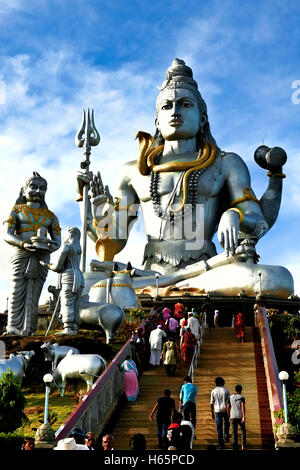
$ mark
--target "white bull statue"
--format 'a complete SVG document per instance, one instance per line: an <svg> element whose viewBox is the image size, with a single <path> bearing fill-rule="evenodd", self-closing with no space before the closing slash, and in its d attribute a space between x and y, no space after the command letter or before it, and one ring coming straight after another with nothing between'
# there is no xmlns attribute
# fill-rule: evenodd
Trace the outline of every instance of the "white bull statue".
<svg viewBox="0 0 300 470"><path fill-rule="evenodd" d="M123 308L137 307L138 305L135 293L132 287L132 282L134 271L131 267L130 262L125 269L118 270L118 265L115 264L110 278L95 282L95 273L89 273L85 278L85 294L89 296L87 301L84 295L80 302L79 314L80 318L80 324L95 325L101 326L105 332L107 345L113 338L114 334L120 325L125 319L125 314Z"/></svg>
<svg viewBox="0 0 300 470"><path fill-rule="evenodd" d="M12 371L18 383L22 386L22 380L25 375L26 370L31 359L35 355L35 351L19 351L16 356L15 354L10 354L9 358L0 360L0 377L9 370Z"/></svg>
<svg viewBox="0 0 300 470"><path fill-rule="evenodd" d="M52 370L56 368L58 364L67 354L70 350L72 350L74 355L75 354L79 354L80 352L77 348L69 346L63 345L60 346L58 343L51 344L50 342L46 342L41 345L41 349L43 350L45 358L45 361L51 361L52 363Z"/></svg>
<svg viewBox="0 0 300 470"><path fill-rule="evenodd" d="M70 350L65 357L60 361L57 367L53 370L52 375L55 383L60 390L61 388L61 396L64 396L65 389L67 380L82 380L86 382L88 392L91 387L95 378L98 378L107 366L106 360L99 355L95 354L74 354Z"/></svg>

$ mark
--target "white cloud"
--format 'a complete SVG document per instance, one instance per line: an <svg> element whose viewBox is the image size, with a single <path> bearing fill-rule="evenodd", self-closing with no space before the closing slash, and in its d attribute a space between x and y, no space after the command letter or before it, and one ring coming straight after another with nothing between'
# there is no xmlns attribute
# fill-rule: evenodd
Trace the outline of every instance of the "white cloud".
<svg viewBox="0 0 300 470"><path fill-rule="evenodd" d="M0 16L3 15L11 13L13 11L21 9L24 5L24 0L0 0Z"/></svg>
<svg viewBox="0 0 300 470"><path fill-rule="evenodd" d="M109 185L113 194L115 187L115 178L119 166L129 160L136 159L139 144L134 140L137 131L143 129L152 132L154 125L154 104L149 89L155 97L156 89L150 79L146 80L133 64L129 67L106 71L102 71L80 60L75 60L74 51L63 50L56 53L50 52L35 63L27 56L5 57L0 72L5 79L8 92L5 106L0 107L2 122L0 126L0 150L5 169L0 174L0 182L2 189L1 212L1 221L5 220L19 193L21 187L33 171L37 171L49 181L46 201L48 205L59 217L62 227L66 229L69 214L64 214L64 207L73 207L73 213L79 212L76 199L76 173L80 168L80 162L83 158L82 149L75 148L74 137L80 125L82 109L89 106L95 108L95 121L102 138L99 146L92 149L91 170L101 170L104 183ZM1 238L0 247L0 255L2 262L0 281L6 280L9 265L7 245ZM72 91L65 93L67 87L61 79L64 74L75 78L71 83ZM122 256L131 258L136 257L136 252L129 246ZM131 247L140 244L138 234ZM7 297L2 290L2 299Z"/></svg>

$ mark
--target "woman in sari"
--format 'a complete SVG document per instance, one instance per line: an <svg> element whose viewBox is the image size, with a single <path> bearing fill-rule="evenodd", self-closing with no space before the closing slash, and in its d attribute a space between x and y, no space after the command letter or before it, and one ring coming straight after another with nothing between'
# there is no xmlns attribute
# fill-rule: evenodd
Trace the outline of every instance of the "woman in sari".
<svg viewBox="0 0 300 470"><path fill-rule="evenodd" d="M236 337L237 340L243 342L245 341L246 333L246 327L244 318L243 314L239 312L236 315L234 318L234 329Z"/></svg>
<svg viewBox="0 0 300 470"><path fill-rule="evenodd" d="M162 355L163 363L165 366L166 372L168 376L173 376L176 370L177 362L177 355L175 342L170 338L168 338L168 340L163 344Z"/></svg>
<svg viewBox="0 0 300 470"><path fill-rule="evenodd" d="M136 401L139 392L138 377L138 371L135 362L128 355L125 360L122 364L120 368L121 371L124 371L124 390L126 397L128 401Z"/></svg>
<svg viewBox="0 0 300 470"><path fill-rule="evenodd" d="M182 358L186 367L189 367L191 363L196 345L197 341L196 337L192 334L190 328L187 328L185 332L182 337L181 347L180 349Z"/></svg>

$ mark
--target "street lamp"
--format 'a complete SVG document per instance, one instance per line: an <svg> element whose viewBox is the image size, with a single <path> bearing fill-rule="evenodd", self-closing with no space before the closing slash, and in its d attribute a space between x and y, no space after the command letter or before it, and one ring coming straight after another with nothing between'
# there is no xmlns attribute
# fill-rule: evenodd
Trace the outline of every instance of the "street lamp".
<svg viewBox="0 0 300 470"><path fill-rule="evenodd" d="M45 411L44 420L44 424L47 424L48 418L48 413L49 399L50 389L50 385L53 381L53 377L50 373L43 375L43 380L46 386L45 401Z"/></svg>
<svg viewBox="0 0 300 470"><path fill-rule="evenodd" d="M287 396L286 387L286 383L289 377L289 375L286 371L282 371L280 372L279 373L279 378L282 383L283 391L284 408L285 422L286 424L287 422L288 415L287 402Z"/></svg>
<svg viewBox="0 0 300 470"><path fill-rule="evenodd" d="M259 293L262 294L262 285L261 278L262 274L260 270L258 273L259 279Z"/></svg>
<svg viewBox="0 0 300 470"><path fill-rule="evenodd" d="M156 284L156 294L158 298L159 295L159 281L158 283L160 275L161 274L157 273L155 274Z"/></svg>

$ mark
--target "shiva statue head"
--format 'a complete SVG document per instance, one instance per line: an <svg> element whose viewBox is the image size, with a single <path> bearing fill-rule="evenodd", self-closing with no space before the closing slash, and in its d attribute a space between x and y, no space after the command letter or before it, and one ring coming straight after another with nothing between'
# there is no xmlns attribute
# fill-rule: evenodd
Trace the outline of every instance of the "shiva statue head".
<svg viewBox="0 0 300 470"><path fill-rule="evenodd" d="M160 89L156 102L156 121L155 119L156 131L152 147L164 144L164 140L173 140L186 139L196 137L196 141L197 151L202 143L209 143L216 146L216 142L211 135L207 112L207 106L200 93L196 82L193 77L192 69L186 65L184 61L176 58L168 69L165 75L165 79Z"/></svg>

